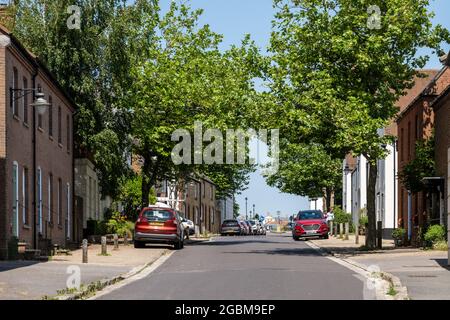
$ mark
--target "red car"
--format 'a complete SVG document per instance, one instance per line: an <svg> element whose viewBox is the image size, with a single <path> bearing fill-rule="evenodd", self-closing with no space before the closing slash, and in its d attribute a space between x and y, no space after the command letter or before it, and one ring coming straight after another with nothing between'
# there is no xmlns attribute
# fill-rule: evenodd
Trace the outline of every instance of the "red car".
<svg viewBox="0 0 450 320"><path fill-rule="evenodd" d="M184 248L184 229L181 216L178 212L170 208L148 207L141 210L139 217L135 225L134 244L135 248L144 248L146 243L160 243L173 245L176 250Z"/></svg>
<svg viewBox="0 0 450 320"><path fill-rule="evenodd" d="M305 211L300 211L297 216L294 220L295 223L292 232L293 239L297 241L301 238L320 237L318 238L328 239L328 234L329 230L327 225L326 220L323 214L320 210L309 210Z"/></svg>

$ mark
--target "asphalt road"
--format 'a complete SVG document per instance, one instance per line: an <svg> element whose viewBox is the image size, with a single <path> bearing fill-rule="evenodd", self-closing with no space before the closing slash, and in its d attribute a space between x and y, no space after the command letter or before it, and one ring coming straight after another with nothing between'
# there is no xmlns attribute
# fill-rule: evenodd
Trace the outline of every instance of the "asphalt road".
<svg viewBox="0 0 450 320"><path fill-rule="evenodd" d="M289 234L276 235L269 234L265 236L229 237L220 237L208 242L185 247L185 249L176 252L162 265L147 277L129 284L98 298L106 300L111 299L185 299L192 300L201 299L206 300L215 299L219 300L300 299L329 299L358 300L363 298L364 279L350 270L321 255L311 248L303 241L294 241ZM152 250L150 247L142 250Z"/></svg>

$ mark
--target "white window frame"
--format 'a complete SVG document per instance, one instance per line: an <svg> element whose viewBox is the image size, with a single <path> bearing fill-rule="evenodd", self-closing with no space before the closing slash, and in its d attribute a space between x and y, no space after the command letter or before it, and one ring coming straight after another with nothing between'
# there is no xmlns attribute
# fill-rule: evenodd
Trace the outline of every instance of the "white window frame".
<svg viewBox="0 0 450 320"><path fill-rule="evenodd" d="M42 220L43 216L42 207L42 170L39 166L37 169L37 171L38 197L38 221L39 231L42 235L43 229L43 225Z"/></svg>
<svg viewBox="0 0 450 320"><path fill-rule="evenodd" d="M67 218L66 216L67 222L67 228L66 237L69 241L71 238L71 221L70 217L71 211L71 205L70 196L71 198L70 184L68 183L66 184L67 204Z"/></svg>
<svg viewBox="0 0 450 320"><path fill-rule="evenodd" d="M13 236L19 238L19 167L18 162L14 161L13 164L13 177L12 175L13 181L13 213L12 211L13 217L12 216L13 225L12 223L13 229Z"/></svg>
<svg viewBox="0 0 450 320"><path fill-rule="evenodd" d="M24 173L26 173L26 169L27 168L23 167L22 174L22 200L23 204L22 209L22 216L23 224L25 225L27 222L27 216L26 218L27 212L27 208L28 204L26 200L27 200L26 193L26 187L28 183L28 176Z"/></svg>

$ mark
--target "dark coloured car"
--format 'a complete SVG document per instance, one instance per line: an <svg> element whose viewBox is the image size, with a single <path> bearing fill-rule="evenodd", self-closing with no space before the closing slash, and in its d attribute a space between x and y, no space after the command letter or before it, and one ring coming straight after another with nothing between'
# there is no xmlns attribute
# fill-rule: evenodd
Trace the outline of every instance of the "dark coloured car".
<svg viewBox="0 0 450 320"><path fill-rule="evenodd" d="M298 240L301 238L320 237L318 238L328 239L328 234L329 230L325 218L323 214L320 210L307 210L305 211L300 211L294 220L295 223L292 231L292 235L294 240Z"/></svg>
<svg viewBox="0 0 450 320"><path fill-rule="evenodd" d="M173 245L176 250L184 248L184 228L182 223L182 219L178 212L170 208L148 207L141 210L141 212L135 226L134 244L135 248L143 248L146 243L160 243Z"/></svg>
<svg viewBox="0 0 450 320"><path fill-rule="evenodd" d="M234 220L224 220L224 221L221 226L221 232L220 230L221 235L239 235L242 233L240 224L239 224L238 220L232 219Z"/></svg>

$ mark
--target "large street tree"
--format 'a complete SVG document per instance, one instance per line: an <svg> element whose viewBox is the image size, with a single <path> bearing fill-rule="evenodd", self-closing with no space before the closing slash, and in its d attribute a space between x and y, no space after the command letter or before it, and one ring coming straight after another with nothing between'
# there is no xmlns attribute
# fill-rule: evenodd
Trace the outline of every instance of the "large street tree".
<svg viewBox="0 0 450 320"><path fill-rule="evenodd" d="M123 98L127 91L131 80L131 68L146 59L145 50L149 45L156 21L155 16L158 9L156 0L137 0L132 6L121 0L17 0L8 11L15 19L6 21L15 35L25 46L42 60L55 75L59 82L74 100L78 108L75 117L76 151L84 155L91 154L101 178L102 195L116 196L120 191L120 185L129 172L126 160L130 150L131 140L129 136L132 116ZM80 8L79 27L72 27L74 11L68 11L69 7L75 5Z"/></svg>
<svg viewBox="0 0 450 320"><path fill-rule="evenodd" d="M274 0L277 9L270 49L273 59L270 72L272 80L270 86L275 99L274 107L278 117L282 116L287 120L284 127L290 142L301 145L320 143L331 158L343 157L348 152L366 157L369 163L369 178L367 190L367 207L369 227L366 243L372 249L376 244L375 188L377 176L377 160L387 156L383 145L391 138L379 135L379 129L387 125L398 111L394 103L411 86L418 69L423 68L429 57L417 55L420 47L434 48L434 53L442 54L438 47L443 39L448 39L448 32L439 26L433 27L431 21L432 15L428 10L429 0Z"/></svg>
<svg viewBox="0 0 450 320"><path fill-rule="evenodd" d="M207 175L218 185L219 195L229 195L243 188L247 182L247 175L252 166L247 164L193 163L196 156L193 146L195 122L201 123L204 129L217 129L225 136L226 129L241 128L245 130L250 126L250 115L259 99L252 80L262 72L259 66L259 52L247 36L240 46L234 46L224 52L218 49L223 37L213 32L208 25L201 26L197 23L202 10L191 10L187 4L172 2L168 12L159 17L151 43L144 49L148 60L133 67L133 78L125 99L133 113L131 125L133 140L133 153L139 156L142 162L142 205L148 205L148 193L155 184L162 179L177 180L192 175ZM180 129L186 130L190 135L191 151L187 151L187 161L181 164L173 163L172 152L179 141L172 141L171 134ZM225 162L225 152L221 158ZM217 141L215 136L211 141ZM198 139L203 142L201 135Z"/></svg>

